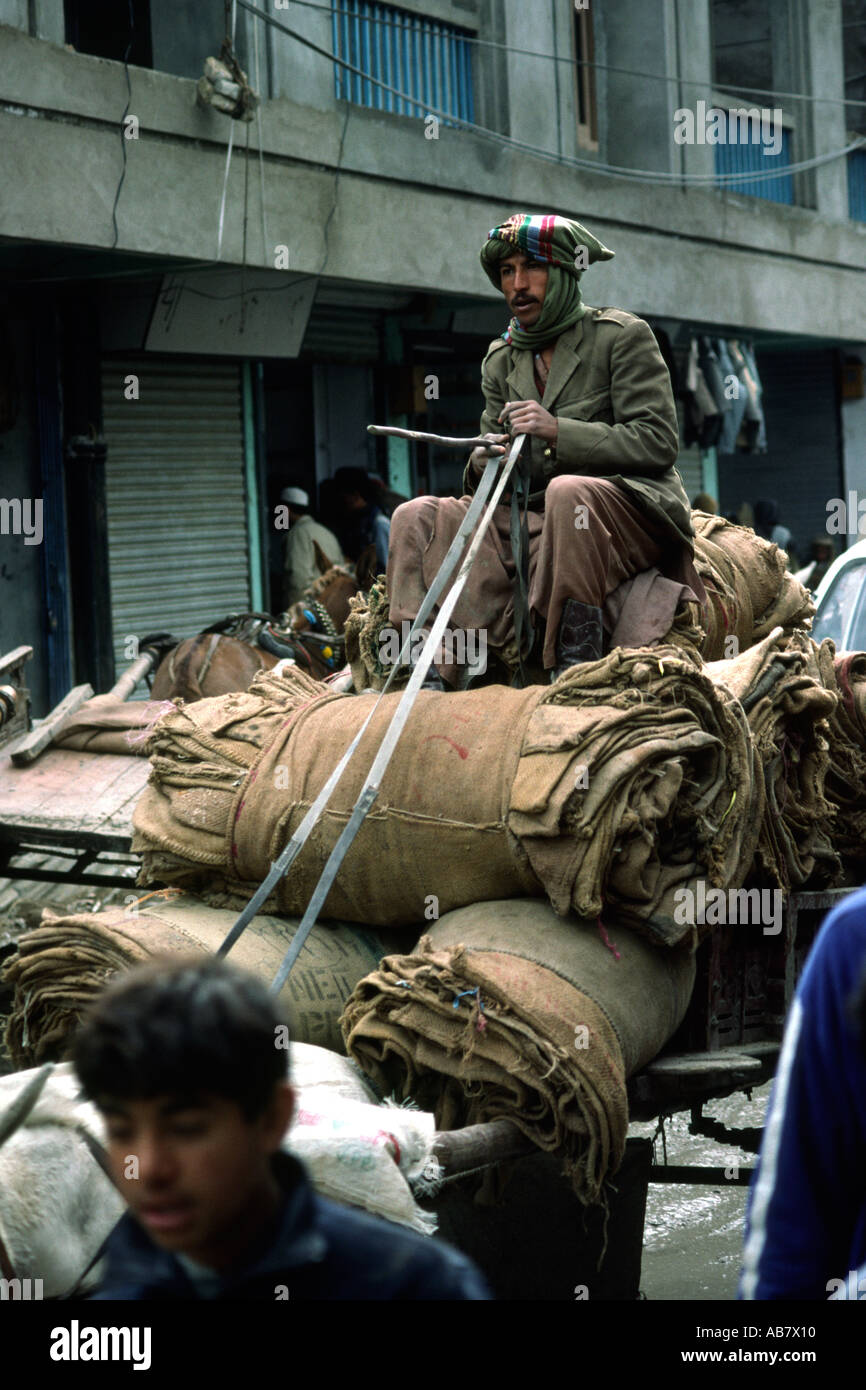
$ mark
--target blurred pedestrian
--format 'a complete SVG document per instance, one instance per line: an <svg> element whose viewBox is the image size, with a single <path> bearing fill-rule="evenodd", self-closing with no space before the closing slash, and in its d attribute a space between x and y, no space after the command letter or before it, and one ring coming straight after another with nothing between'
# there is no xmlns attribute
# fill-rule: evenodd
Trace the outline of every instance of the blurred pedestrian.
<svg viewBox="0 0 866 1390"><path fill-rule="evenodd" d="M754 503L754 527L756 534L775 544L787 554L789 571L799 567L799 562L793 542L792 531L779 522L779 504L775 499L761 498Z"/></svg>
<svg viewBox="0 0 866 1390"><path fill-rule="evenodd" d="M310 507L310 498L306 491L296 486L288 486L280 493L280 500L288 509L289 527L285 545L283 595L284 610L299 600L323 571L316 553L316 545L329 564L344 564L345 560L339 541L332 531L314 519Z"/></svg>
<svg viewBox="0 0 866 1390"><path fill-rule="evenodd" d="M744 1255L739 1294L745 1300L826 1300L866 1262L866 1055L862 985L866 963L866 890L860 890L837 905L826 919L808 957L788 1016L758 1162L749 1193ZM859 1012L855 1012L851 1002L859 997Z"/></svg>
<svg viewBox="0 0 866 1390"><path fill-rule="evenodd" d="M334 486L342 511L341 540L353 563L368 545L374 545L378 572L385 572L387 565L390 531L390 522L379 502L381 483L374 485L367 473L361 468L344 467L337 470L334 476Z"/></svg>
<svg viewBox="0 0 866 1390"><path fill-rule="evenodd" d="M137 968L113 981L83 1021L74 1046L74 1063L84 1094L98 1107L106 1123L109 1168L129 1208L108 1239L106 1272L96 1298L104 1300L399 1300L466 1300L490 1298L486 1286L469 1260L442 1243L317 1196L301 1163L281 1147L294 1108L295 1094L289 1082L287 1050L278 1043L286 1024L264 984L218 959L171 959Z"/></svg>
<svg viewBox="0 0 866 1390"><path fill-rule="evenodd" d="M825 533L817 533L813 539L810 550L810 558L809 563L795 573L795 578L806 587L815 592L835 559L835 550L831 538Z"/></svg>

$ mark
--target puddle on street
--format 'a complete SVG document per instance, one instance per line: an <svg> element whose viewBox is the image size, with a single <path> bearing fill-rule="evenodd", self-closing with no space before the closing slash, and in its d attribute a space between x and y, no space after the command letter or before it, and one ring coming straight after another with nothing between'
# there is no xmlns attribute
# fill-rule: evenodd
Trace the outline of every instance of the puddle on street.
<svg viewBox="0 0 866 1390"><path fill-rule="evenodd" d="M648 1192L641 1280L641 1290L648 1299L734 1300L739 1275L748 1188L722 1182L716 1185L650 1183ZM664 1122L668 1164L726 1168L739 1163L741 1171L754 1167L757 1156L734 1145L722 1144L714 1139L689 1133L690 1113L682 1111ZM761 1127L773 1083L753 1088L750 1101L744 1093L706 1103L703 1114L735 1129ZM656 1121L630 1125L629 1137L655 1138L655 1164L664 1164L664 1152Z"/></svg>

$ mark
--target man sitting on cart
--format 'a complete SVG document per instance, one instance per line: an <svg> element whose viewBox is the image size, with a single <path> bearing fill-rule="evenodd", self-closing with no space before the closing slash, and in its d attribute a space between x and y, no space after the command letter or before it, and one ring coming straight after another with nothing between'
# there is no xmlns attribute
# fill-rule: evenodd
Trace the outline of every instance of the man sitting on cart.
<svg viewBox="0 0 866 1390"><path fill-rule="evenodd" d="M484 271L503 295L512 317L505 332L492 343L482 363L483 411L480 430L491 442L470 455L460 498L419 497L398 507L392 517L388 578L391 625L412 621L470 504L472 493L490 456L505 455L510 436L527 433L517 484L496 511L451 619L456 628L485 630L487 644L520 669L532 646L534 629L545 626L540 659L553 678L576 663L599 659L609 647L648 645L666 636L680 601L705 601L705 591L693 563L693 535L689 504L676 468L678 427L669 374L648 323L623 310L584 305L579 284L584 268L614 254L579 223L559 216L516 214L491 231L480 255ZM432 688L460 685L458 665L445 660L427 678Z"/></svg>

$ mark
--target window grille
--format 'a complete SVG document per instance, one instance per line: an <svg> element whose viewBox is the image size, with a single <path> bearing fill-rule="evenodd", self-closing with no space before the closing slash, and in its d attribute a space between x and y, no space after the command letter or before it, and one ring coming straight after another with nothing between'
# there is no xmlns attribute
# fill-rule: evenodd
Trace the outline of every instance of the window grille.
<svg viewBox="0 0 866 1390"><path fill-rule="evenodd" d="M733 130L739 137L739 142L721 143L714 145L716 175L749 174L763 172L769 175L792 162L791 131L782 129L781 149L777 155L765 154L760 134L772 140L775 130L765 125L762 130L756 131L754 122L739 122ZM794 204L794 176L789 174L782 177L772 177L743 181L727 178L721 186L731 191L790 205ZM726 118L724 133L727 138L729 132ZM753 141L750 137L754 134L759 137Z"/></svg>
<svg viewBox="0 0 866 1390"><path fill-rule="evenodd" d="M598 151L598 128L594 58L593 19L589 9L575 10L573 31L575 56L575 74L577 111L578 147Z"/></svg>
<svg viewBox="0 0 866 1390"><path fill-rule="evenodd" d="M474 121L471 44L464 30L388 5L357 0L332 0L333 49L335 56L363 71L363 76L335 63L335 92L338 99L397 114L423 118L432 109L465 121ZM400 98L376 83L384 83L406 95Z"/></svg>
<svg viewBox="0 0 866 1390"><path fill-rule="evenodd" d="M847 157L849 217L854 220L866 222L866 149L852 151Z"/></svg>

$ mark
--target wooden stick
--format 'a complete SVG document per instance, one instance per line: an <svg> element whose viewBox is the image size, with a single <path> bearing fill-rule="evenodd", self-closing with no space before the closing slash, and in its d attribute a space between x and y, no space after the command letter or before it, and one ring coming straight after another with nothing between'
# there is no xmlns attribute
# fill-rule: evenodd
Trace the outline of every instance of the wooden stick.
<svg viewBox="0 0 866 1390"><path fill-rule="evenodd" d="M421 442L438 444L443 447L459 449L472 448L489 445L491 441L487 437L481 436L466 438L448 437L396 427L376 425L368 425L367 431L373 435L395 437Z"/></svg>
<svg viewBox="0 0 866 1390"><path fill-rule="evenodd" d="M0 657L0 677L14 670L14 668L21 665L31 657L33 653L33 647L22 645L1 656Z"/></svg>
<svg viewBox="0 0 866 1390"><path fill-rule="evenodd" d="M107 694L124 702L131 695L140 681L146 676L153 666L158 652L152 648L147 648L134 660Z"/></svg>
<svg viewBox="0 0 866 1390"><path fill-rule="evenodd" d="M35 760L49 744L67 721L94 693L92 687L87 683L73 688L61 702L29 733L10 752L11 761L16 765L27 764Z"/></svg>
<svg viewBox="0 0 866 1390"><path fill-rule="evenodd" d="M536 1147L511 1120L501 1119L465 1127L460 1130L436 1132L433 1142L433 1154L440 1162L447 1178L481 1167L523 1156L536 1151Z"/></svg>

